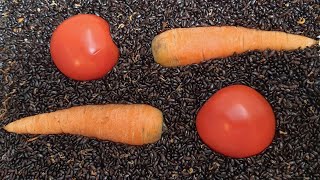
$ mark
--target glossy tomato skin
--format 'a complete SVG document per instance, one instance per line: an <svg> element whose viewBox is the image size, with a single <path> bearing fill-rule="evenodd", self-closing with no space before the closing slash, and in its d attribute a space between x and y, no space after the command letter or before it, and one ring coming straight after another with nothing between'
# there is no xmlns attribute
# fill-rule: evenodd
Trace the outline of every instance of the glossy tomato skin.
<svg viewBox="0 0 320 180"><path fill-rule="evenodd" d="M224 155L234 158L244 158L256 155L260 153L270 145L274 137L276 124L274 112L270 104L262 95L252 88L244 85L231 85L221 89L208 99L200 109L196 118L196 127L199 135L203 142L208 145L211 149Z"/></svg>
<svg viewBox="0 0 320 180"><path fill-rule="evenodd" d="M53 61L57 67L62 73L71 78L77 80L92 80L101 78L109 72L117 63L119 56L119 51L112 39L108 22L99 16L88 14L78 14L67 19L60 24L55 30L52 35L50 45L50 51Z"/></svg>

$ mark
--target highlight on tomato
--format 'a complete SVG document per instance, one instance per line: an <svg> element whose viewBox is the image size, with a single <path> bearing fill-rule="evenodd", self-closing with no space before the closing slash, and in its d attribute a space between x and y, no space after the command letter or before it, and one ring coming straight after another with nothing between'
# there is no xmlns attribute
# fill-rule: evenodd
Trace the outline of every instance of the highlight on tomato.
<svg viewBox="0 0 320 180"><path fill-rule="evenodd" d="M78 14L63 21L53 32L50 43L50 51L53 62L64 75L75 80L93 80L101 78L111 71L118 61L119 55L119 49L113 41L110 30L110 26L108 22L101 17L91 14Z"/></svg>
<svg viewBox="0 0 320 180"><path fill-rule="evenodd" d="M256 155L262 152L271 144L275 134L276 122L274 113L272 108L268 101L258 92L253 88L243 85L230 85L219 90L208 99L200 109L196 118L196 125L197 131L200 137L205 144L214 151L233 158L244 158Z"/></svg>

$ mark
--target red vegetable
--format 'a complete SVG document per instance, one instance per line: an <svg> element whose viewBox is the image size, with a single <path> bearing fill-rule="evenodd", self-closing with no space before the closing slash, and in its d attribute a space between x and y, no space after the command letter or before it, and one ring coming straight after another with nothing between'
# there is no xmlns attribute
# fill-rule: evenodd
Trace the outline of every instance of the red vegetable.
<svg viewBox="0 0 320 180"><path fill-rule="evenodd" d="M119 51L112 39L108 22L101 18L95 15L85 14L80 14L69 18L60 24L53 33L50 44L50 50L53 61L57 67L62 73L71 78L77 80L92 80L101 78L109 72L117 63L119 56Z"/></svg>
<svg viewBox="0 0 320 180"><path fill-rule="evenodd" d="M233 85L224 88L215 93L212 97L209 98L199 111L196 118L196 124L197 130L203 142L209 146L213 150L230 157L241 158L252 156L262 152L272 142L275 132L275 116L271 106L265 98L255 90L247 86L241 85Z"/></svg>

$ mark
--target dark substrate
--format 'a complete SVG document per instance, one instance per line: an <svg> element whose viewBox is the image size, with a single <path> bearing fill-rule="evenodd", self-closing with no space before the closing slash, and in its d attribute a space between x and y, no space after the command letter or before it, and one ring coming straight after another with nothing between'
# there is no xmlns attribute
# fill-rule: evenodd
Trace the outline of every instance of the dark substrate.
<svg viewBox="0 0 320 180"><path fill-rule="evenodd" d="M18 118L84 104L131 103L147 103L159 108L164 112L167 129L159 142L141 147L135 147L109 142L104 142L78 136L66 135L34 136L10 134L0 129L0 179L69 179L73 178L110 179L126 178L163 179L223 179L227 178L254 179L263 179L267 178L284 179L297 178L320 179L320 120L320 72L319 47L315 47L287 52L251 52L201 64L169 69L154 63L150 49L151 40L157 34L169 28L214 25L240 25L259 29L284 31L304 35L315 38L320 34L319 1L276 1L224 1L208 2L203 0L153 1L118 1L114 0L84 1L24 1L0 1L0 68L1 126ZM261 154L247 159L232 159L213 152L199 140L195 127L195 117L198 110L205 101L219 89L228 85L240 83L253 87L266 97L274 109L277 120L276 135L272 144ZM68 79L60 73L51 61L48 42L55 27L66 18L79 13L91 13L96 14L110 21L114 39L121 51L121 57L116 67L103 79L87 82L79 82ZM299 18L305 18L305 23L298 24Z"/></svg>

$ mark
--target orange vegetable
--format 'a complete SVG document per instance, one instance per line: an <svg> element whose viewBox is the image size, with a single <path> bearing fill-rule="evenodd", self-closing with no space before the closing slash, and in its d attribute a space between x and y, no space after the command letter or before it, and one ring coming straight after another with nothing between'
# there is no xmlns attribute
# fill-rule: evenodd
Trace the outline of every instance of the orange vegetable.
<svg viewBox="0 0 320 180"><path fill-rule="evenodd" d="M130 105L122 104L110 104L108 105L90 105L74 107L70 108L23 118L9 124L4 127L5 131L21 134L60 134L64 133L68 134L81 135L89 137L123 143L133 145L140 145L157 142L161 138L163 122L162 112L156 108L149 105L141 104L134 104Z"/></svg>
<svg viewBox="0 0 320 180"><path fill-rule="evenodd" d="M236 53L238 54L253 50L265 50L269 49L276 50L295 50L295 49L308 47L317 44L316 40L304 36L275 31L268 31L232 26L226 26L218 27L213 26L209 27L178 28L169 30L158 35L152 40L152 51L155 61L160 64L167 67L181 66L199 63L213 59L228 57Z"/></svg>

